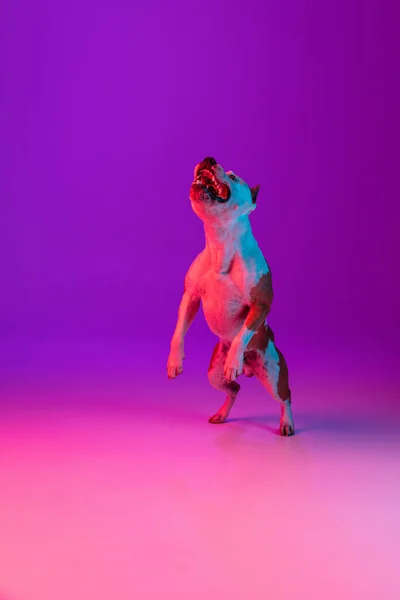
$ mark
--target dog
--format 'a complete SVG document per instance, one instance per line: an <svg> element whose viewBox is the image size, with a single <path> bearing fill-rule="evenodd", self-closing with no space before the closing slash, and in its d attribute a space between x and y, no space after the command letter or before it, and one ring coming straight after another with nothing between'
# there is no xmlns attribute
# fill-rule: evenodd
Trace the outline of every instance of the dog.
<svg viewBox="0 0 400 600"><path fill-rule="evenodd" d="M250 188L247 183L232 171L227 171L211 157L207 157L195 167L189 196L194 213L203 221L206 241L204 250L196 257L185 276L183 296L179 307L176 327L172 337L167 365L168 379L174 379L183 372L184 350L184 338L197 313L201 302L206 321L210 329L219 339L212 356L208 371L209 382L215 388L225 393L225 402L208 421L213 424L220 424L226 421L240 388L236 380L241 374L257 377L281 406L280 429L281 436L292 436L295 432L291 406L291 397L287 363L282 353L276 346L273 332L267 323L273 299L271 271L252 233L249 216L255 209L260 186Z"/></svg>

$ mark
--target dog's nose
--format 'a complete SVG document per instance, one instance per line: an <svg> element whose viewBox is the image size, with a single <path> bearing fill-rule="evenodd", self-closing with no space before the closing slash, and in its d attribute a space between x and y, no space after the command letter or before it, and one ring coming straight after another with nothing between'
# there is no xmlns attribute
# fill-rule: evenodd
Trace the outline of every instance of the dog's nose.
<svg viewBox="0 0 400 600"><path fill-rule="evenodd" d="M213 157L206 157L202 162L199 170L205 169L209 170L218 163L216 161Z"/></svg>

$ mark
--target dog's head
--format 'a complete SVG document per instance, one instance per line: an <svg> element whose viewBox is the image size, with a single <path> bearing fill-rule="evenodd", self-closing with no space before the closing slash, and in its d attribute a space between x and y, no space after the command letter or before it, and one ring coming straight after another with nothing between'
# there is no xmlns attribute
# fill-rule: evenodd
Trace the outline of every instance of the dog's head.
<svg viewBox="0 0 400 600"><path fill-rule="evenodd" d="M251 212L255 209L259 185L251 189L246 182L231 171L225 171L223 167L216 162L214 158L207 157L195 167L194 178L189 195L194 212L205 222L212 221L222 225L235 221L241 216Z"/></svg>

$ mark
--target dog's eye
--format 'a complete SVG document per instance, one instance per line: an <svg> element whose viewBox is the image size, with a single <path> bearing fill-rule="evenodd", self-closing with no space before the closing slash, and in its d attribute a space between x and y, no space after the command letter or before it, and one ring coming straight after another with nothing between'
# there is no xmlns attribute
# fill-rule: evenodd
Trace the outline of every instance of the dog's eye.
<svg viewBox="0 0 400 600"><path fill-rule="evenodd" d="M237 177L233 174L229 174L228 176L234 181L238 180L237 179Z"/></svg>

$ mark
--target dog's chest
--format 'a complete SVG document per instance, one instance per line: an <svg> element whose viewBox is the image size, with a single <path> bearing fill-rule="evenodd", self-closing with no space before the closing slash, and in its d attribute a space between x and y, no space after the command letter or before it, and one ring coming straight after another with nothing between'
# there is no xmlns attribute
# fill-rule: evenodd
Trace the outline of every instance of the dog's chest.
<svg viewBox="0 0 400 600"><path fill-rule="evenodd" d="M239 304L243 304L245 300L245 292L241 283L236 279L232 278L230 274L221 274L211 270L204 275L200 282L200 292L203 304L211 309L214 308L217 310L222 307L228 312L233 309Z"/></svg>
<svg viewBox="0 0 400 600"><path fill-rule="evenodd" d="M240 269L234 269L228 274L217 273L212 269L205 273L199 282L199 291L201 296L204 315L211 330L218 335L227 335L242 322L248 309L247 286L246 278Z"/></svg>

